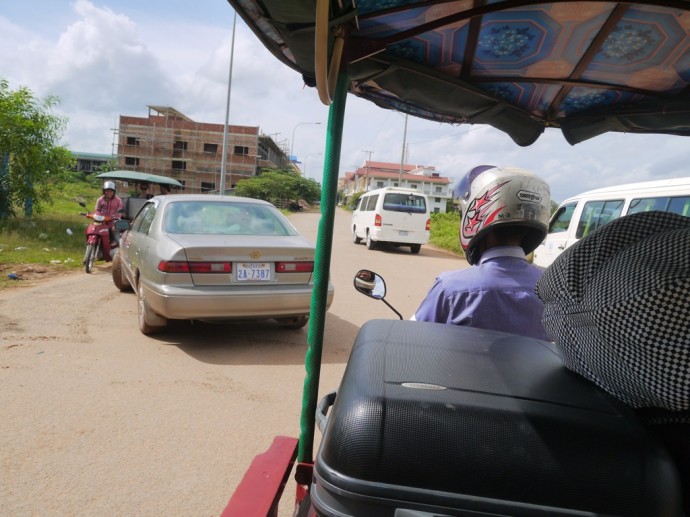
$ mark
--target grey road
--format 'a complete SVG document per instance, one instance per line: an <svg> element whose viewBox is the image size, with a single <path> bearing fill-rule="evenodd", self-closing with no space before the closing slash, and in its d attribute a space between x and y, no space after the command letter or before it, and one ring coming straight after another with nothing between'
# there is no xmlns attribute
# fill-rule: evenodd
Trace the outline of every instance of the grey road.
<svg viewBox="0 0 690 517"><path fill-rule="evenodd" d="M270 323L236 325L175 323L166 334L149 338L138 333L135 295L117 292L111 281L109 268L100 265L92 276L81 272L28 287L0 291L0 388L2 395L0 434L0 516L89 516L93 515L152 516L165 515L218 516L254 455L263 451L276 435L298 436L307 330L288 331ZM425 246L419 255L411 255L408 249L371 251L350 241L349 213L338 209L335 224L331 275L337 292L326 321L320 393L336 389L358 329L368 319L397 317L384 304L354 292L351 279L359 268L369 268L386 277L389 302L409 318L439 271L467 266L463 259ZM315 241L320 213L299 213L290 218L307 237ZM289 506L280 512L289 515Z"/></svg>

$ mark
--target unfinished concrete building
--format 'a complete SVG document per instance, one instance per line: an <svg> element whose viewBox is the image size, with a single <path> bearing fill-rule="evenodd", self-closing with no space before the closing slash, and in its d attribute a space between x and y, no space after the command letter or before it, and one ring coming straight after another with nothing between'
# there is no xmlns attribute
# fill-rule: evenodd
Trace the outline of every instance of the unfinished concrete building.
<svg viewBox="0 0 690 517"><path fill-rule="evenodd" d="M221 187L220 179L225 125L195 121L171 107L149 105L148 117L120 116L118 135L117 160L119 169L151 173L176 179L185 185L185 192L192 193L216 191ZM228 125L225 172L225 188L230 191L241 179L254 176L263 168L292 168L288 154L270 136L260 135L259 127Z"/></svg>

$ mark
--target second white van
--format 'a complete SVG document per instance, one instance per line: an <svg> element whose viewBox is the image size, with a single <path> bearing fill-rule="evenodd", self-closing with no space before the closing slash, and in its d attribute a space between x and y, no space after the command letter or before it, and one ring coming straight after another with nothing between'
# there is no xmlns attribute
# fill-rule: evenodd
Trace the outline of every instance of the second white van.
<svg viewBox="0 0 690 517"><path fill-rule="evenodd" d="M565 200L551 217L547 237L534 252L533 264L547 268L564 250L595 229L621 216L639 212L656 210L676 213L685 216L690 216L690 177L682 178L635 183L603 188L586 192Z"/></svg>
<svg viewBox="0 0 690 517"><path fill-rule="evenodd" d="M428 243L430 230L430 211L427 196L413 189L407 189L395 187L386 187L365 193L358 200L352 215L351 227L353 242L357 244L364 240L368 249L374 249L378 243L386 243L396 246L409 246L412 253L419 253L422 245Z"/></svg>

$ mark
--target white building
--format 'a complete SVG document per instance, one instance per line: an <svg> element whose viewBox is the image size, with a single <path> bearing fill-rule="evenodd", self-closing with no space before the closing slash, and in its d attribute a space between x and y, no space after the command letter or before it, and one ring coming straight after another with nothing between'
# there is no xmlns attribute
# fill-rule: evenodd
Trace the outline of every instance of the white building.
<svg viewBox="0 0 690 517"><path fill-rule="evenodd" d="M450 179L439 174L434 167L429 166L404 164L401 171L401 164L366 161L364 165L353 172L348 172L340 180L339 189L346 200L355 194L389 186L416 189L427 195L430 205L430 212L446 213L446 204L452 199L452 193L450 185Z"/></svg>

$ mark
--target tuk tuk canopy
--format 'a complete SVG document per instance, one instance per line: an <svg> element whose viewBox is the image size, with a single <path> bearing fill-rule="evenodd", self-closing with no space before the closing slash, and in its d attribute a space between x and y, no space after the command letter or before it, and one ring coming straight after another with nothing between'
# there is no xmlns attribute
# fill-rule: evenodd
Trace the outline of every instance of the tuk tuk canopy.
<svg viewBox="0 0 690 517"><path fill-rule="evenodd" d="M534 143L546 128L558 128L571 145L607 132L654 133L690 136L690 1L641 1L635 2L506 0L486 1L355 0L347 3L328 0L227 0L277 59L302 74L306 84L317 88L320 100L330 103L339 71L348 74L348 92L387 108L430 120L455 124L488 124L506 133L521 147Z"/></svg>

